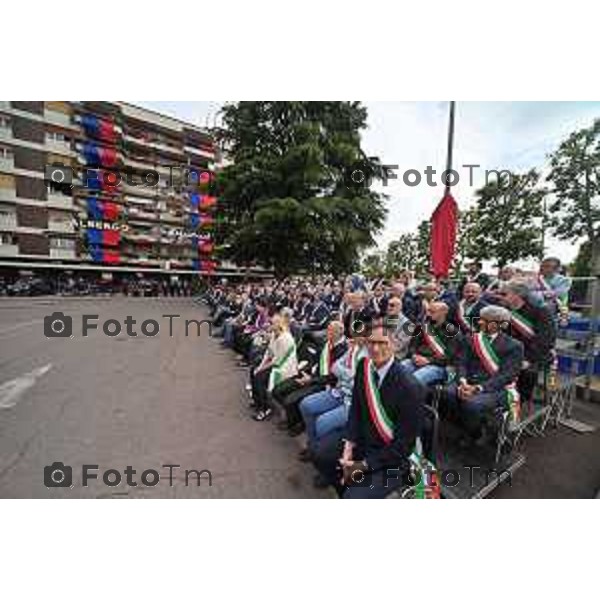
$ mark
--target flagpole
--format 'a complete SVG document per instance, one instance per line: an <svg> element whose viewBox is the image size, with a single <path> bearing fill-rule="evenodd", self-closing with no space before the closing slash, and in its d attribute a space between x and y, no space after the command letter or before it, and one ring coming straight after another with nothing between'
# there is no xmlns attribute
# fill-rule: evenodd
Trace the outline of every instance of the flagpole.
<svg viewBox="0 0 600 600"><path fill-rule="evenodd" d="M448 137L447 156L446 169L447 173L446 176L446 180L445 195L449 194L450 190L450 186L448 182L450 178L450 174L449 172L452 168L452 167L454 136L455 108L455 101L450 101L449 114Z"/></svg>

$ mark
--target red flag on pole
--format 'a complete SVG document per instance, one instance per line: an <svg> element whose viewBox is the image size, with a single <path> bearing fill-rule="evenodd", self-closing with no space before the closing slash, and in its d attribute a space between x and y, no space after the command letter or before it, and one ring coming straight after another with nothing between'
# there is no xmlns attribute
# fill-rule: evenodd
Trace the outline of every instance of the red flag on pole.
<svg viewBox="0 0 600 600"><path fill-rule="evenodd" d="M450 193L447 193L436 208L432 216L431 223L431 267L433 274L436 278L443 278L447 277L454 257L458 222L458 207L456 202Z"/></svg>

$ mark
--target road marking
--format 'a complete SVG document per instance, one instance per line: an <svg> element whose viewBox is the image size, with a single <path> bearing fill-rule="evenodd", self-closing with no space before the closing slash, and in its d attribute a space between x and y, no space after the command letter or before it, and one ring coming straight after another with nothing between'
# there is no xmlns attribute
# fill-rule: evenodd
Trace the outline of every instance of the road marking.
<svg viewBox="0 0 600 600"><path fill-rule="evenodd" d="M26 391L35 385L37 380L48 372L52 367L52 363L48 363L21 376L6 382L0 385L0 409L13 408Z"/></svg>

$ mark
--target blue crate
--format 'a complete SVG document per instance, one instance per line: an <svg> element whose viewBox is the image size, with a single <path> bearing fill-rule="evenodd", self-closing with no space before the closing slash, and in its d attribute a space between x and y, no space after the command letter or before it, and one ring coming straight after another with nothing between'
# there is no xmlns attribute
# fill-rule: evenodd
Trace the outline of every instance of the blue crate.
<svg viewBox="0 0 600 600"><path fill-rule="evenodd" d="M571 374L573 373L574 364L576 369L575 374L578 375L585 375L587 370L588 359L583 357L574 357L569 355L561 354L559 349L557 353L558 363L558 368L559 372ZM593 375L600 375L600 353L596 352L594 358L594 364Z"/></svg>

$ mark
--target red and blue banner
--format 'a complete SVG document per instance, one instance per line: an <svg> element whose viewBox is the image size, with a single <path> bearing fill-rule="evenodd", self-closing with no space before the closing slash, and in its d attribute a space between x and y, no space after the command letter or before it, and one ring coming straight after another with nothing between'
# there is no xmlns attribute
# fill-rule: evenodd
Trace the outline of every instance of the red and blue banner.
<svg viewBox="0 0 600 600"><path fill-rule="evenodd" d="M118 246L120 242L120 238L121 234L119 230L115 230L87 229L87 241L89 246Z"/></svg>
<svg viewBox="0 0 600 600"><path fill-rule="evenodd" d="M103 201L93 197L89 197L86 199L87 205L87 210L89 218L98 221L114 221L118 219L121 209L120 205L113 202Z"/></svg>
<svg viewBox="0 0 600 600"><path fill-rule="evenodd" d="M110 143L116 143L118 133L114 123L111 121L97 117L97 116L88 114L81 117L81 123L87 135Z"/></svg>
<svg viewBox="0 0 600 600"><path fill-rule="evenodd" d="M81 151L85 160L88 165L99 165L110 168L115 167L118 162L118 155L116 149L103 147L93 142L88 141L83 143Z"/></svg>

